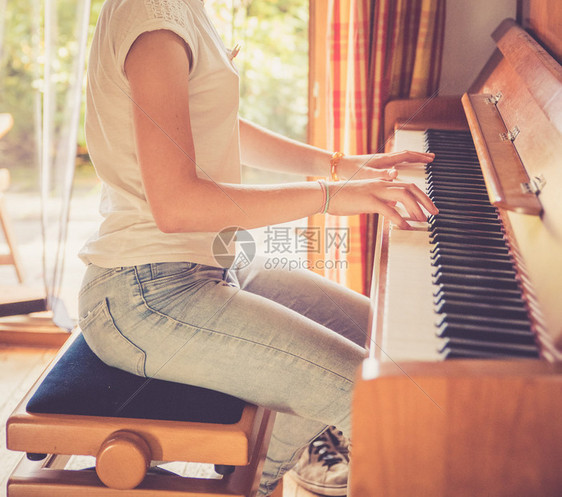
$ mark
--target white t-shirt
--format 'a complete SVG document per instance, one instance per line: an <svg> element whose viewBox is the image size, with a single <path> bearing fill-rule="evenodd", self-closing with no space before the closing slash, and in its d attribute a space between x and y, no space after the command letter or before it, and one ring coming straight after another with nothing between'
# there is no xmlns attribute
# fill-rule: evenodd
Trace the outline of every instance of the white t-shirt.
<svg viewBox="0 0 562 497"><path fill-rule="evenodd" d="M148 31L166 29L177 33L190 47L193 57L189 78L190 116L199 176L218 182L240 183L240 161L238 120L239 80L230 52L225 47L207 15L202 0L107 0L102 9L92 44L88 68L86 138L91 158L102 183L100 210L103 220L98 231L88 241L79 253L82 261L104 267L130 266L148 263L181 261L217 265L212 253L212 244L216 233L194 233L166 234L157 229L146 198L136 153L130 88L123 68L129 49L139 35Z"/></svg>

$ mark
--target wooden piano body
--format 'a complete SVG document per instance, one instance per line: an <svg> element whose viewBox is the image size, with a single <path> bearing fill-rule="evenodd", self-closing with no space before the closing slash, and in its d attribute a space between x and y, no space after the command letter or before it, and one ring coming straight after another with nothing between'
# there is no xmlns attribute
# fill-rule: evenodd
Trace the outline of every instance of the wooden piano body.
<svg viewBox="0 0 562 497"><path fill-rule="evenodd" d="M379 220L372 292L372 319L369 356L359 374L353 409L351 496L479 497L562 496L562 67L513 21L506 20L492 34L498 48L462 100L451 97L393 102L386 107L387 131L433 128L470 129L491 202L500 210L535 335L540 348L541 360L440 360L435 341L431 269L427 261L427 228L420 224L411 231L401 232L384 219ZM401 169L399 177L424 183L423 172Z"/></svg>

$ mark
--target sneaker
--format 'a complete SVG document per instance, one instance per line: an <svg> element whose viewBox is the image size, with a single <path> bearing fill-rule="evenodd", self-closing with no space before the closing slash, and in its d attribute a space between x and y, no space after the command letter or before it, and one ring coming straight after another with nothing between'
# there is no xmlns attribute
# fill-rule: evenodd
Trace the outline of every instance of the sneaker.
<svg viewBox="0 0 562 497"><path fill-rule="evenodd" d="M296 465L290 472L291 477L302 487L314 493L326 496L344 496L347 492L349 465L349 445L342 433L334 427L330 427L325 432L312 442L304 452Z"/></svg>
<svg viewBox="0 0 562 497"><path fill-rule="evenodd" d="M348 463L350 460L350 441L344 436L342 431L338 430L335 426L332 426L327 429L327 433L330 437L336 449L345 459Z"/></svg>

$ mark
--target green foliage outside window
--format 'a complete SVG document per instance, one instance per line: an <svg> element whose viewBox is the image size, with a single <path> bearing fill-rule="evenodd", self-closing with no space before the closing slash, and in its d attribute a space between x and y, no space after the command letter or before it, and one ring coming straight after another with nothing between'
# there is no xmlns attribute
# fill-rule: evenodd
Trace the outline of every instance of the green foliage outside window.
<svg viewBox="0 0 562 497"><path fill-rule="evenodd" d="M227 46L232 47L238 43L243 46L235 61L241 75L240 89L241 93L240 115L268 128L290 137L306 141L308 77L308 0L207 0L208 7L213 11L215 23Z"/></svg>
<svg viewBox="0 0 562 497"><path fill-rule="evenodd" d="M235 61L241 76L241 101L240 112L242 116L273 130L300 140L306 140L308 68L308 0L207 0L206 6L228 48L240 43L242 48ZM7 0L4 15L4 28L0 65L0 112L8 112L13 115L15 123L13 130L0 142L0 154L2 165L13 170L23 168L34 170L37 164L35 109L38 104L43 69L40 58L42 39L38 10L44 4L35 0ZM57 61L55 67L57 84L64 85L70 75L71 62L76 46L76 38L69 24L74 22L73 11L76 0L57 0L57 5L60 27L57 37ZM92 0L92 5L89 32L90 40L103 0ZM82 124L78 136L78 147L85 147Z"/></svg>

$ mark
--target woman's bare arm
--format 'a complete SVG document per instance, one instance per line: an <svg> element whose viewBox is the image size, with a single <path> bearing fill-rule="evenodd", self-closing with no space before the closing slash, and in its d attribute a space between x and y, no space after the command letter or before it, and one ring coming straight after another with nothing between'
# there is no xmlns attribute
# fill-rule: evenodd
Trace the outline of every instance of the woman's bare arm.
<svg viewBox="0 0 562 497"><path fill-rule="evenodd" d="M330 175L330 160L331 154L327 151L287 138L257 125L247 120L240 118L241 163L252 168L311 176L325 177Z"/></svg>
<svg viewBox="0 0 562 497"><path fill-rule="evenodd" d="M254 168L273 171L320 177L329 177L331 173L330 166L331 152L282 136L244 119L240 119L241 157L243 164ZM397 176L393 168L400 165L416 163L425 164L433 160L435 154L408 151L396 152L398 153L384 154L356 155L343 157L338 166L338 175L343 179L393 179Z"/></svg>
<svg viewBox="0 0 562 497"><path fill-rule="evenodd" d="M165 232L217 231L230 226L239 226L249 229L301 218L321 210L323 198L321 187L314 182L259 186L216 183L202 171L198 174L189 114L189 49L180 37L169 31L161 30L142 34L134 43L125 61L125 71L130 84L133 103L136 144L144 188L157 226ZM402 202L413 219L424 219L421 205L431 212L435 210L430 200L418 189L412 185L377 181L352 181L342 185L338 184L339 192L333 192L329 213L346 214L366 212L383 212L405 228L409 226L394 208L394 202Z"/></svg>

